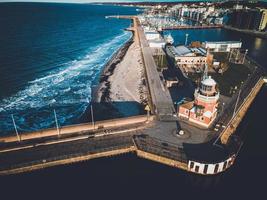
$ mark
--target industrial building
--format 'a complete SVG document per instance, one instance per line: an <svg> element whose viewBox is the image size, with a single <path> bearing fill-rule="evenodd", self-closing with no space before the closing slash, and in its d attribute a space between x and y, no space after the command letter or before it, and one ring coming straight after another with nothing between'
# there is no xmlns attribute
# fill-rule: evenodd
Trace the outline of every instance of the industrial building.
<svg viewBox="0 0 267 200"><path fill-rule="evenodd" d="M149 47L154 48L164 48L166 44L165 40L162 37L159 33L160 32L158 32L154 30L147 30L149 29L145 30L145 36L148 42L149 46Z"/></svg>
<svg viewBox="0 0 267 200"><path fill-rule="evenodd" d="M171 56L175 61L178 66L181 65L187 67L203 66L203 65L207 63L207 58L206 54L207 54L206 50L202 48L193 48L186 46L182 45L177 47L172 46L168 46L167 45L166 50L169 56Z"/></svg>
<svg viewBox="0 0 267 200"><path fill-rule="evenodd" d="M229 25L236 28L253 30L257 30L262 31L266 29L267 17L267 10L265 9L255 8L257 9L240 9L232 10L232 12L229 12L228 15L229 19L227 23L227 25Z"/></svg>
<svg viewBox="0 0 267 200"><path fill-rule="evenodd" d="M209 49L210 52L229 52L233 49L240 49L242 45L242 42L240 41L207 41L202 43L202 47L206 49Z"/></svg>

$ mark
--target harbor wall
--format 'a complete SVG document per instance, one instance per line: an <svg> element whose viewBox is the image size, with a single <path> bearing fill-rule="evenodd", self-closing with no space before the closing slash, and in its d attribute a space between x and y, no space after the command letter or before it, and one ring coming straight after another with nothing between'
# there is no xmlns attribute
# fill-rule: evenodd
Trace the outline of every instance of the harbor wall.
<svg viewBox="0 0 267 200"><path fill-rule="evenodd" d="M229 168L233 165L235 159L235 155L231 156L227 159L221 162L217 163L203 163L189 160L188 165L188 170L192 172L204 175L212 175L217 174L223 172Z"/></svg>
<svg viewBox="0 0 267 200"><path fill-rule="evenodd" d="M143 158L157 162L173 167L179 168L185 170L189 171L188 170L187 163L182 162L171 159L154 154L150 153L137 149L136 151L137 155L138 156L142 158Z"/></svg>
<svg viewBox="0 0 267 200"><path fill-rule="evenodd" d="M227 144L229 137L233 134L234 134L238 126L242 120L250 106L257 95L261 88L265 82L263 78L260 78L259 80L252 89L248 96L246 98L241 105L235 115L230 121L225 129L222 133L220 139L222 144Z"/></svg>
<svg viewBox="0 0 267 200"><path fill-rule="evenodd" d="M150 116L142 115L143 116L139 116L124 118L109 120L99 121L95 123L95 126L91 123L80 124L60 127L59 131L60 135L70 134L75 133L81 133L87 131L92 131L99 130L107 128L111 128L124 126L137 124L140 123L145 123L145 122L154 120L154 116ZM58 135L58 131L55 127L51 129L47 129L26 133L20 134L19 136L20 140L27 140L40 138L54 136ZM0 137L0 142L5 143L18 141L18 139L16 135L12 135L14 136L10 136Z"/></svg>
<svg viewBox="0 0 267 200"><path fill-rule="evenodd" d="M109 150L92 154L83 155L79 156L74 156L70 155L66 158L67 157L62 158L58 158L52 161L50 161L42 160L25 166L19 167L13 169L9 169L1 171L0 170L0 175L8 175L22 173L29 172L34 170L43 169L49 167L60 165L65 165L88 160L102 157L106 157L118 155L132 152L136 151L134 146L125 147L125 148Z"/></svg>

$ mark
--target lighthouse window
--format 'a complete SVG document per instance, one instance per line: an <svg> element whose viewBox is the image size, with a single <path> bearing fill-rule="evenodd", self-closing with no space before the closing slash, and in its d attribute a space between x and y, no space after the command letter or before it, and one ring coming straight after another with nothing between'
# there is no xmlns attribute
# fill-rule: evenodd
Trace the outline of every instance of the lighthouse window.
<svg viewBox="0 0 267 200"><path fill-rule="evenodd" d="M202 89L205 91L212 91L212 86L210 86L202 85Z"/></svg>

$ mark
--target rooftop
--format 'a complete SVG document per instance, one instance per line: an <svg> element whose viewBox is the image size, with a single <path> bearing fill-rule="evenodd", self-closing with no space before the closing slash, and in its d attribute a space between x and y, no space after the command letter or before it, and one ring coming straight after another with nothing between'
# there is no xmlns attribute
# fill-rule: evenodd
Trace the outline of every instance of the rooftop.
<svg viewBox="0 0 267 200"><path fill-rule="evenodd" d="M238 44L243 42L239 41L206 41L203 43L209 44L207 43L220 44Z"/></svg>
<svg viewBox="0 0 267 200"><path fill-rule="evenodd" d="M196 56L196 54L200 54L201 56L205 56L206 54L206 50L202 48L195 48L195 47L193 48L182 45L181 46L173 47L174 46L169 47L170 50L174 55L179 56Z"/></svg>
<svg viewBox="0 0 267 200"><path fill-rule="evenodd" d="M210 77L212 76L207 77L209 78L204 79L201 83L204 85L208 86L212 86L216 85L216 84L215 80Z"/></svg>

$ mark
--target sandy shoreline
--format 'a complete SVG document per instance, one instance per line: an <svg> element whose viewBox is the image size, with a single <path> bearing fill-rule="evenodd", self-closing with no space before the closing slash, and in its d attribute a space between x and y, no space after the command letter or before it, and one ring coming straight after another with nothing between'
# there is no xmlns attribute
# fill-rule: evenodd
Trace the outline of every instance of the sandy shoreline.
<svg viewBox="0 0 267 200"><path fill-rule="evenodd" d="M99 85L96 91L93 96L93 103L110 103L121 113L127 115L127 112L132 109L140 109L140 106L135 106L140 104L141 106L147 104L147 90L145 84L145 80L144 69L142 60L141 51L138 41L136 41L134 33L130 40L123 45L114 55L111 60L107 63L101 75ZM133 107L128 105L132 103Z"/></svg>
<svg viewBox="0 0 267 200"><path fill-rule="evenodd" d="M99 79L99 83L97 88L92 97L92 101L95 102L99 103L102 102L107 102L111 100L110 97L110 90L111 84L109 80L110 77L112 76L117 65L122 61L130 46L133 42L133 37L130 38L120 49L115 52L111 59L108 61L104 67Z"/></svg>
<svg viewBox="0 0 267 200"><path fill-rule="evenodd" d="M148 91L146 85L145 70L143 64L142 54L138 38L136 36L133 30L133 35L112 57L105 66L100 76L98 87L93 88L92 99L91 103L93 107L94 119L95 121L140 115L141 114L145 114L144 107L147 103ZM89 105L84 113L80 118L78 122L89 122L92 120L90 107Z"/></svg>

